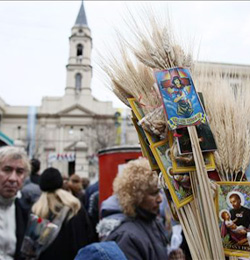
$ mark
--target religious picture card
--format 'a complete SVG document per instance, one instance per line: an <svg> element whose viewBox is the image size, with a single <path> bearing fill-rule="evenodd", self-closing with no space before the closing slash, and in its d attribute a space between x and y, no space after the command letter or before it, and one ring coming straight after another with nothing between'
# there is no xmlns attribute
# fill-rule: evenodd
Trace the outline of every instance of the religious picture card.
<svg viewBox="0 0 250 260"><path fill-rule="evenodd" d="M173 175L172 164L172 162L169 156L168 157L169 144L168 140L164 140L157 143L150 145L152 151L154 155L160 169L162 173L166 184L168 188L174 203L175 203L176 207L176 208L180 208L188 203L193 200L193 195L190 178L189 173L182 174L180 175Z"/></svg>
<svg viewBox="0 0 250 260"><path fill-rule="evenodd" d="M132 110L136 117L138 121L138 126L139 124L140 126L139 121L145 117L145 115L143 111L139 102L134 98L129 98L127 99L130 105ZM145 134L149 143L150 144L155 143L160 141L161 139L160 137L145 130Z"/></svg>
<svg viewBox="0 0 250 260"><path fill-rule="evenodd" d="M160 91L166 114L167 118L168 127L172 130L188 126L200 124L201 122L206 123L206 116L202 104L194 86L193 82L188 69L180 67L177 67L166 70L156 71L155 74L155 79L156 77L158 87Z"/></svg>
<svg viewBox="0 0 250 260"><path fill-rule="evenodd" d="M142 119L145 115L142 108L141 107L140 103L135 99L137 98L129 98L127 99L130 105L133 112L138 120L138 121Z"/></svg>
<svg viewBox="0 0 250 260"><path fill-rule="evenodd" d="M205 122L195 126L197 133L201 150L203 152L212 152L218 149L211 129L209 125L208 121ZM176 131L175 133L177 137L178 150L181 155L184 154L191 154L192 152L191 142L190 139L187 127L183 127L175 130ZM202 92L198 92L198 95L200 99L204 109L206 111L205 105L204 102L204 98Z"/></svg>
<svg viewBox="0 0 250 260"><path fill-rule="evenodd" d="M230 256L243 257L250 257L250 182L217 182L218 186L219 185L216 198L216 205L217 213L223 246L226 255Z"/></svg>
<svg viewBox="0 0 250 260"><path fill-rule="evenodd" d="M208 122L194 126L196 127L196 129L200 146L202 152L213 152L218 149L212 132L208 123ZM184 128L176 129L176 135L177 139L178 150L181 155L186 154L192 154L192 148L188 130L185 126Z"/></svg>
<svg viewBox="0 0 250 260"><path fill-rule="evenodd" d="M184 155L179 153L178 148L177 137L174 136L174 134L169 135L169 142L170 148L167 153L168 153L169 158L170 156L172 162L173 174L177 174L195 171L196 169L194 158L193 154L184 154ZM207 171L212 171L216 169L215 161L213 152L205 152L203 153L202 153L204 161L206 168Z"/></svg>
<svg viewBox="0 0 250 260"><path fill-rule="evenodd" d="M139 124L138 126L138 120L134 115L131 119L135 128L137 132L138 136L142 151L143 155L143 156L147 158L150 164L152 170L156 170L159 169L158 165L151 150L149 146L149 142L148 142L147 138L143 129Z"/></svg>

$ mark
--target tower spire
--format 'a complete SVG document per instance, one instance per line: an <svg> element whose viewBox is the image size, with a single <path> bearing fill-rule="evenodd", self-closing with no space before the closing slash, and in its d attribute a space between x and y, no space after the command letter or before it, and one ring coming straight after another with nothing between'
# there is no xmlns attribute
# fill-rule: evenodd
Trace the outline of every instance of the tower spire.
<svg viewBox="0 0 250 260"><path fill-rule="evenodd" d="M87 18L85 12L83 1L83 0L82 1L81 6L76 20L75 23L75 25L86 25L87 27Z"/></svg>

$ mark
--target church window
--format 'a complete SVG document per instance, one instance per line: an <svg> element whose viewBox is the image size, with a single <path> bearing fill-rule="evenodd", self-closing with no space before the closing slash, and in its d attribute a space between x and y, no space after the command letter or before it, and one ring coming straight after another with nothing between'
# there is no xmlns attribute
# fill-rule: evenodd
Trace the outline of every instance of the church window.
<svg viewBox="0 0 250 260"><path fill-rule="evenodd" d="M82 44L78 44L77 47L77 56L83 56L83 45Z"/></svg>
<svg viewBox="0 0 250 260"><path fill-rule="evenodd" d="M79 73L77 73L75 77L75 86L76 90L80 90L81 89L82 79L82 75Z"/></svg>

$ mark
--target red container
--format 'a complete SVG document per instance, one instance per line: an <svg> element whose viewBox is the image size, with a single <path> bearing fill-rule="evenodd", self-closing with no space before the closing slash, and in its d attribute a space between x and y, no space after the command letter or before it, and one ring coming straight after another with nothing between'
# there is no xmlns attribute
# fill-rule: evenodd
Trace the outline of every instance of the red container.
<svg viewBox="0 0 250 260"><path fill-rule="evenodd" d="M142 154L140 146L124 146L117 146L111 147L98 151L99 165L99 205L101 205L102 201L106 199L113 194L113 190L112 185L114 179L117 174L119 169L121 169L124 164L129 161L135 159L139 158Z"/></svg>

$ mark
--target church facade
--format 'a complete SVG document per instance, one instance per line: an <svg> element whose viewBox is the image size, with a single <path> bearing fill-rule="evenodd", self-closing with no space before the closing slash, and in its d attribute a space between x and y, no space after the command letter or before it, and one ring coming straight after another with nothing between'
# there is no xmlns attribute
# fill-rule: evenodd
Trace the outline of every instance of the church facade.
<svg viewBox="0 0 250 260"><path fill-rule="evenodd" d="M96 154L99 149L119 144L122 144L121 137L117 142L117 133L121 133L117 128L117 116L120 112L112 107L112 102L104 102L96 100L91 93L91 87L92 71L91 60L92 42L91 31L88 25L83 3L82 3L74 25L71 30L71 35L69 38L69 54L68 63L65 70L67 74L65 92L62 97L44 97L40 107L10 106L0 98L0 114L1 118L0 131L0 139L2 145L7 144L21 146L27 149L30 157L34 157L41 160L41 169L51 166L56 167L66 176L75 173L83 177L88 177L93 178L96 174L96 167L92 167L96 162ZM123 143L130 144L138 144L138 140L136 132L129 122L129 118L124 117L125 123L123 127L127 128Z"/></svg>
<svg viewBox="0 0 250 260"><path fill-rule="evenodd" d="M30 157L34 157L40 159L41 163L41 169L51 166L56 167L66 176L75 173L83 177L89 177L91 180L97 178L98 173L97 151L111 146L124 144L138 146L138 137L129 117L130 114L129 109L121 111L112 107L112 102L104 102L96 100L91 93L91 87L92 71L91 60L92 42L91 31L88 25L83 3L82 3L74 25L69 38L69 54L68 63L66 67L66 83L65 92L62 97L46 97L42 98L41 106L37 107L19 106L11 106L7 104L0 97L0 145L14 145L24 147L27 151ZM211 76L213 70L234 71L235 75L232 78L232 86L237 86L242 78L247 78L250 74L250 66L243 65L197 62L196 66L197 68L194 77L198 78L205 65ZM124 112L123 117L118 115Z"/></svg>

